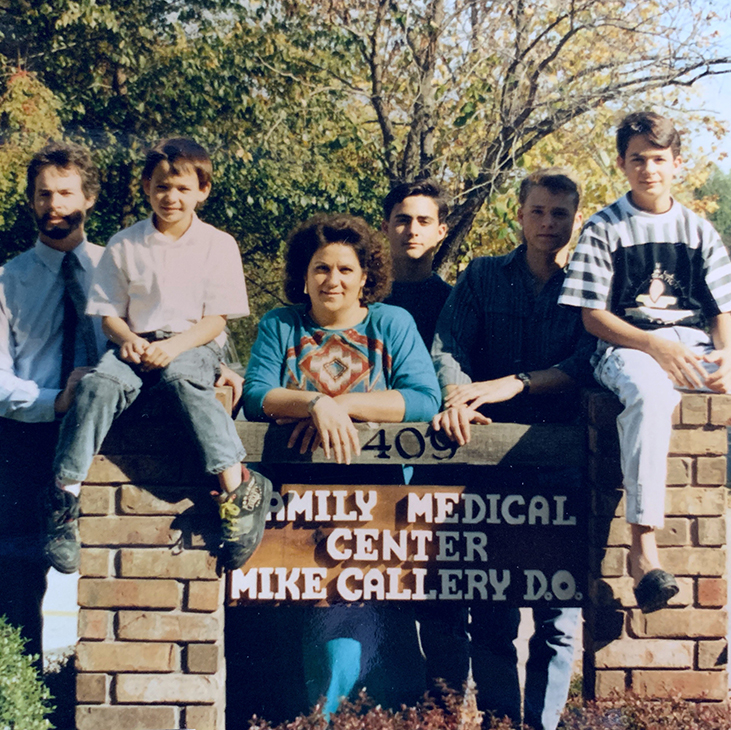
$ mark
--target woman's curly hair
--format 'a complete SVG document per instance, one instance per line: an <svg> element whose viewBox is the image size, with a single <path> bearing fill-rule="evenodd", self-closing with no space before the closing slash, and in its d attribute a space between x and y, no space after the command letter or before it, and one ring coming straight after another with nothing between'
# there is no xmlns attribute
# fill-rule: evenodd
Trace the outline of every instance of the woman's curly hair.
<svg viewBox="0 0 731 730"><path fill-rule="evenodd" d="M366 276L366 280L361 297L361 304L365 305L383 300L391 290L391 263L390 254L381 234L373 230L362 218L346 214L328 214L320 213L310 218L295 228L288 236L285 254L285 269L284 292L288 300L294 304L309 302L309 296L303 291L306 273L311 260L317 250L333 243L347 245L352 247Z"/></svg>

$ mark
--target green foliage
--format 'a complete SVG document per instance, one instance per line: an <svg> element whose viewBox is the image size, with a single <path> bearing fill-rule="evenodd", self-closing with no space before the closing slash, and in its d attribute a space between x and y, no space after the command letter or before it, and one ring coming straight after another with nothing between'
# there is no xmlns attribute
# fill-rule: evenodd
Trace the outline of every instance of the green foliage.
<svg viewBox="0 0 731 730"><path fill-rule="evenodd" d="M25 183L25 173L27 164L34 152L40 148L49 137L60 135L60 121L58 115L59 102L49 89L42 84L34 74L11 68L0 58L0 129L2 133L2 143L0 147L0 246L0 263L13 254L25 248L34 235L33 224L26 206Z"/></svg>
<svg viewBox="0 0 731 730"><path fill-rule="evenodd" d="M33 658L23 653L24 641L18 629L9 625L4 617L0 617L0 730L45 730L52 726L46 718L50 711L50 693L40 678L33 664Z"/></svg>
<svg viewBox="0 0 731 730"><path fill-rule="evenodd" d="M453 275L474 253L500 253L513 247L519 236L512 193L520 167L582 155L592 124L607 137L606 118L644 90L686 82L720 67L712 45L704 45L714 24L699 0L589 0L584 3L467 3L358 0L4 0L0 28L0 152L14 161L0 166L0 262L31 244L35 232L22 195L22 167L40 142L59 133L89 146L102 170L102 195L86 228L91 240L99 242L148 213L138 179L145 150L163 136L181 134L193 136L211 150L216 170L212 194L200 217L236 236L241 248L255 317L281 301L281 244L292 227L316 211L350 211L380 225L380 200L392 182L434 174L456 194L448 237L439 252L441 273ZM599 172L588 164L588 199L615 185L610 163L599 156ZM252 322L236 326L243 355L252 334ZM689 21L681 27L670 20L680 14ZM35 84L27 95L19 80ZM13 134L27 135L19 145ZM569 126L584 118L588 125Z"/></svg>
<svg viewBox="0 0 731 730"><path fill-rule="evenodd" d="M702 198L710 197L714 205L714 210L707 215L721 236L725 245L731 249L731 171L724 173L720 168L715 167L709 178L696 192L697 197Z"/></svg>
<svg viewBox="0 0 731 730"><path fill-rule="evenodd" d="M101 170L102 193L86 227L89 239L102 244L120 229L149 214L139 177L146 149L162 137L176 134L191 135L210 150L214 164L214 182L211 196L199 213L207 222L232 234L241 247L254 317L233 326L239 352L245 360L259 315L282 302L280 248L290 228L317 211L351 211L380 224L380 199L387 189L377 147L344 93L333 88L297 32L288 35L286 23L277 34L261 24L255 13L240 5L235 12L226 0L206 2L99 2L62 0L51 8L36 0L11 0L8 15L14 41L58 104L66 137L88 146ZM0 228L0 262L29 246L36 234L21 192L23 179L17 177L15 197L0 204L0 215L7 209L9 219ZM34 148L17 157L21 172ZM324 55L321 60L332 67L339 59ZM1 174L0 185L12 183L10 175Z"/></svg>

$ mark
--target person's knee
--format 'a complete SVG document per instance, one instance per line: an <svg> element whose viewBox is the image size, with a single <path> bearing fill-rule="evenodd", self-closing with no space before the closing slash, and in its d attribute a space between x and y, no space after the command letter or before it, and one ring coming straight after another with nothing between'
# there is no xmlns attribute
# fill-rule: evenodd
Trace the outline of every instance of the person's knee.
<svg viewBox="0 0 731 730"><path fill-rule="evenodd" d="M601 366L597 374L599 382L614 391L626 407L669 409L670 414L679 400L679 396L668 375L652 357L640 351L622 348L614 351Z"/></svg>
<svg viewBox="0 0 731 730"><path fill-rule="evenodd" d="M649 377L642 375L632 379L628 378L622 390L621 398L626 408L631 408L645 414L650 414L655 417L661 417L670 418L680 399L680 394L675 390L670 380L661 373L658 377Z"/></svg>
<svg viewBox="0 0 731 730"><path fill-rule="evenodd" d="M137 390L142 387L142 380L130 364L120 360L115 352L108 351L102 358L97 366L80 381L79 385L87 384L96 384L95 387L112 389L121 388L128 391Z"/></svg>
<svg viewBox="0 0 731 730"><path fill-rule="evenodd" d="M77 387L76 399L79 403L88 400L95 401L102 398L107 402L116 402L121 399L128 399L130 395L137 392L139 388L132 378L122 379L112 373L98 372L91 372L82 378Z"/></svg>
<svg viewBox="0 0 731 730"><path fill-rule="evenodd" d="M534 609L535 637L539 640L557 647L564 647L573 646L577 633L581 609L577 608L566 608L546 610Z"/></svg>
<svg viewBox="0 0 731 730"><path fill-rule="evenodd" d="M205 348L196 348L183 353L162 369L160 381L163 386L176 390L192 387L198 389L212 389L215 378L216 361Z"/></svg>

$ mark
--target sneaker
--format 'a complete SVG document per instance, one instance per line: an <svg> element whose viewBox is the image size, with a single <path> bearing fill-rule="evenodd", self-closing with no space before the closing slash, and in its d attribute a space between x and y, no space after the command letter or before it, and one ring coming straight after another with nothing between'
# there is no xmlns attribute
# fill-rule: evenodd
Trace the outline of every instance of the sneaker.
<svg viewBox="0 0 731 730"><path fill-rule="evenodd" d="M50 565L60 573L69 574L76 572L79 567L81 554L78 523L79 511L79 502L76 496L54 484L47 508L47 517L46 540L44 547L44 555Z"/></svg>
<svg viewBox="0 0 731 730"><path fill-rule="evenodd" d="M218 505L221 520L222 540L219 555L223 567L227 570L234 570L240 568L256 550L263 536L273 488L271 481L256 471L248 470L249 477L233 492L233 498L229 495L222 495Z"/></svg>

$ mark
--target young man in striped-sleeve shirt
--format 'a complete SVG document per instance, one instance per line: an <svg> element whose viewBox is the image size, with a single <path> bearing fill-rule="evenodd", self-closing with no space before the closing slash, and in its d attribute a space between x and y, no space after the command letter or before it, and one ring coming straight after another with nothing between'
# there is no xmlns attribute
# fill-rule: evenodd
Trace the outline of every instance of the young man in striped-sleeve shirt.
<svg viewBox="0 0 731 730"><path fill-rule="evenodd" d="M630 192L589 219L580 237L559 302L581 308L584 324L600 340L593 361L596 379L618 395L625 408L617 420L624 482L627 498L627 519L631 526L630 566L638 605L645 613L663 608L679 589L673 576L661 568L654 531L663 525L666 475L672 413L681 398L677 389L725 392L731 391L731 261L713 226L674 200L671 194L672 179L681 164L679 135L670 120L650 111L627 115L617 130L618 165L629 181Z"/></svg>

